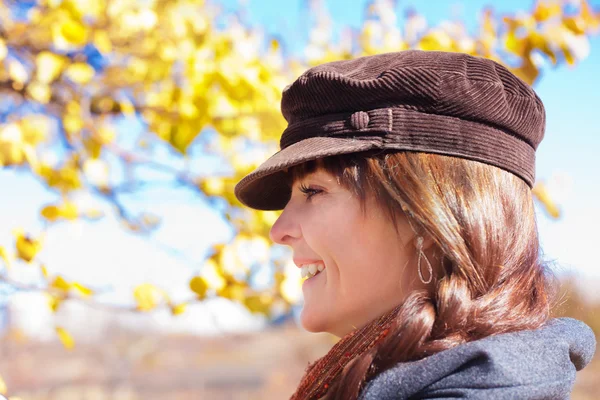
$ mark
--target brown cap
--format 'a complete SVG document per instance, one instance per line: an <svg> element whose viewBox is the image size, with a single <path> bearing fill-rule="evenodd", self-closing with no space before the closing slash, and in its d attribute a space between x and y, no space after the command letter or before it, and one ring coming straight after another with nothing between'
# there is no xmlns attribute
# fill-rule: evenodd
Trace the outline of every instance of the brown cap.
<svg viewBox="0 0 600 400"><path fill-rule="evenodd" d="M460 53L408 50L327 63L309 69L283 91L281 110L288 124L280 140L280 150L237 184L234 193L242 203L252 208L264 210L283 209L291 196L285 169L304 162L328 156L372 150L413 151L442 154L474 160L499 167L520 177L531 187L535 176L535 150L545 134L545 112L543 104L532 88L501 65L491 60Z"/></svg>

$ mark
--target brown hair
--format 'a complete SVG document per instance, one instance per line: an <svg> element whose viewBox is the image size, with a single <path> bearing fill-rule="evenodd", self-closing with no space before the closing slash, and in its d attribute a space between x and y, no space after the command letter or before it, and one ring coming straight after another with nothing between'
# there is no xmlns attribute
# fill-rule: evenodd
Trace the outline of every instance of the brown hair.
<svg viewBox="0 0 600 400"><path fill-rule="evenodd" d="M378 153L356 153L326 158L302 164L290 170L292 180L298 179L320 167L338 177L339 182L358 196L364 206L367 195L372 195L394 220L402 212L417 230L431 237L442 256L436 270L431 290L414 290L404 301L386 339L367 353L349 363L328 391L327 399L357 399L364 381L400 362L416 360L470 341L496 334L540 327L549 317L551 301L555 292L554 277L540 260L539 243L531 190L523 180L508 172L476 161L441 155L413 152Z"/></svg>

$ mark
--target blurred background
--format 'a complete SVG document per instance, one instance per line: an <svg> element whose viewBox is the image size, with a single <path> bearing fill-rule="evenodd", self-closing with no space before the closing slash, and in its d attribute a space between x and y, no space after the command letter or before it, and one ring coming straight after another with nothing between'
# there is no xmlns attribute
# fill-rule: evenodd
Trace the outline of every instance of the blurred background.
<svg viewBox="0 0 600 400"><path fill-rule="evenodd" d="M456 51L489 57L506 65L535 88L547 107L547 134L537 153L537 181L533 191L544 255L562 285L554 315L583 319L600 335L600 268L597 248L600 188L600 129L596 115L600 99L600 1L566 0L549 1L483 0L444 1L338 0L212 0L0 0L0 393L12 399L277 399L290 397L307 364L326 352L336 341L331 335L305 333L297 324L302 301L300 275L287 250L271 244L267 234L278 213L245 210L232 195L235 183L276 150L285 122L279 113L280 92L306 68L326 61L411 48ZM600 356L578 375L573 399L597 399Z"/></svg>

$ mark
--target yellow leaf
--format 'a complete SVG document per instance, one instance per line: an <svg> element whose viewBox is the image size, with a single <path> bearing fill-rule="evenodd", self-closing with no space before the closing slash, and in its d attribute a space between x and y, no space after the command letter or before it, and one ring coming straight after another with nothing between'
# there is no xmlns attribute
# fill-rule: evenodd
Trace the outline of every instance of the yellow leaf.
<svg viewBox="0 0 600 400"><path fill-rule="evenodd" d="M35 114L21 120L20 124L22 135L22 141L32 145L36 145L45 140L48 136L52 126L52 122L48 116L40 114Z"/></svg>
<svg viewBox="0 0 600 400"><path fill-rule="evenodd" d="M23 136L22 129L20 125L16 123L11 123L0 126L0 142L4 142L9 143L16 145L20 145L23 141Z"/></svg>
<svg viewBox="0 0 600 400"><path fill-rule="evenodd" d="M248 289L248 285L244 282L239 282L228 282L228 284L216 293L221 297L236 301L243 302L246 296Z"/></svg>
<svg viewBox="0 0 600 400"><path fill-rule="evenodd" d="M11 165L19 165L23 163L25 159L23 152L23 146L21 130L18 125L13 123L0 127L0 166Z"/></svg>
<svg viewBox="0 0 600 400"><path fill-rule="evenodd" d="M600 13L594 12L593 8L592 8L587 0L581 0L580 13L581 17L585 20L588 25L588 29L592 31L596 31L600 26Z"/></svg>
<svg viewBox="0 0 600 400"><path fill-rule="evenodd" d="M37 173L47 182L48 186L55 188L64 192L72 191L81 187L81 180L79 176L79 170L73 165L68 163L61 168L56 170L49 166L45 165L41 165Z"/></svg>
<svg viewBox="0 0 600 400"><path fill-rule="evenodd" d="M70 350L74 348L75 344L73 337L63 328L58 326L55 329L58 336L64 347L68 350Z"/></svg>
<svg viewBox="0 0 600 400"><path fill-rule="evenodd" d="M263 222L269 226L272 226L280 216L281 212L275 211L258 211L258 214L263 221Z"/></svg>
<svg viewBox="0 0 600 400"><path fill-rule="evenodd" d="M27 94L33 99L42 104L46 104L50 101L51 97L51 92L50 88L47 84L34 81L27 85Z"/></svg>
<svg viewBox="0 0 600 400"><path fill-rule="evenodd" d="M8 50L6 46L5 41L2 39L0 39L0 61L3 61L6 57L8 54Z"/></svg>
<svg viewBox="0 0 600 400"><path fill-rule="evenodd" d="M219 267L214 259L209 259L203 266L201 275L207 285L211 288L218 290L222 289L226 285L227 281L223 276Z"/></svg>
<svg viewBox="0 0 600 400"><path fill-rule="evenodd" d="M577 35L581 35L585 33L585 21L582 17L578 16L576 17L568 17L563 19L563 23L567 29L568 29Z"/></svg>
<svg viewBox="0 0 600 400"><path fill-rule="evenodd" d="M123 114L129 116L134 115L135 111L135 108L133 104L128 100L124 100L120 102L120 109Z"/></svg>
<svg viewBox="0 0 600 400"><path fill-rule="evenodd" d="M41 249L42 245L40 240L32 238L25 234L19 233L16 237L16 243L17 257L27 262L31 262L37 254Z"/></svg>
<svg viewBox="0 0 600 400"><path fill-rule="evenodd" d="M67 113L63 118L63 125L68 134L76 134L82 129L84 125L80 115L75 114L71 113Z"/></svg>
<svg viewBox="0 0 600 400"><path fill-rule="evenodd" d="M245 273L249 271L248 265L240 259L240 254L242 250L243 243L239 240L235 240L232 244L224 247L220 254L219 260L219 264L223 269L227 273L233 275L237 275Z"/></svg>
<svg viewBox="0 0 600 400"><path fill-rule="evenodd" d="M134 290L134 298L137 304L138 310L143 311L149 311L157 307L161 301L163 297L163 292L152 284L145 283L137 286Z"/></svg>
<svg viewBox="0 0 600 400"><path fill-rule="evenodd" d="M301 300L302 296L302 284L303 280L298 272L297 268L292 262L285 266L284 277L281 281L278 288L281 295L288 303L292 304L296 304Z"/></svg>
<svg viewBox="0 0 600 400"><path fill-rule="evenodd" d="M79 216L78 212L77 207L73 202L67 202L60 205L49 205L44 207L41 211L41 215L49 221L53 222L61 218L68 220L74 220Z"/></svg>
<svg viewBox="0 0 600 400"><path fill-rule="evenodd" d="M144 213L141 217L141 221L144 226L145 227L149 229L155 228L156 227L160 224L161 220L162 219L158 216L150 213Z"/></svg>
<svg viewBox="0 0 600 400"><path fill-rule="evenodd" d="M0 374L0 394L2 395L6 395L7 391L7 386L2 376Z"/></svg>
<svg viewBox="0 0 600 400"><path fill-rule="evenodd" d="M225 94L221 94L216 96L212 101L211 106L212 106L210 112L213 117L225 118L230 117L234 117L237 115L238 111L235 106L231 101Z"/></svg>
<svg viewBox="0 0 600 400"><path fill-rule="evenodd" d="M259 313L267 315L269 314L271 306L273 303L273 298L270 294L264 293L263 294L251 295L244 299L244 304L248 310L254 313Z"/></svg>
<svg viewBox="0 0 600 400"><path fill-rule="evenodd" d="M61 205L61 211L60 209L61 215L62 217L68 220L73 220L77 218L78 216L78 211L77 207L74 203L70 202L66 202Z"/></svg>
<svg viewBox="0 0 600 400"><path fill-rule="evenodd" d="M219 177L208 177L200 182L199 187L203 192L210 196L216 196L221 195L225 187L224 179Z"/></svg>
<svg viewBox="0 0 600 400"><path fill-rule="evenodd" d="M61 4L62 8L68 10L70 15L79 18L86 16L94 20L96 20L106 8L106 0L62 0Z"/></svg>
<svg viewBox="0 0 600 400"><path fill-rule="evenodd" d="M22 151L25 162L29 164L32 171L36 171L38 169L37 156L36 152L34 147L28 144L24 144L22 148Z"/></svg>
<svg viewBox="0 0 600 400"><path fill-rule="evenodd" d="M108 113L121 111L119 105L115 100L108 96L97 96L92 99L90 107L92 112L100 114L101 113Z"/></svg>
<svg viewBox="0 0 600 400"><path fill-rule="evenodd" d="M453 39L445 32L441 30L433 30L428 34L424 36L417 45L417 48L423 50L451 50L453 45Z"/></svg>
<svg viewBox="0 0 600 400"><path fill-rule="evenodd" d="M59 26L59 32L65 40L73 44L78 45L82 45L86 43L87 39L87 34L86 27L80 22L69 19Z"/></svg>
<svg viewBox="0 0 600 400"><path fill-rule="evenodd" d="M529 57L524 58L521 67L511 70L514 74L529 84L532 85L535 81L539 75L539 70L537 66L531 61Z"/></svg>
<svg viewBox="0 0 600 400"><path fill-rule="evenodd" d="M179 111L182 116L186 118L191 119L196 117L199 115L199 111L197 107L193 103L189 101L184 101L186 102L182 102L179 106Z"/></svg>
<svg viewBox="0 0 600 400"><path fill-rule="evenodd" d="M192 291L197 295L199 299L201 299L205 298L208 287L208 285L206 281L203 277L198 276L194 276L190 281L189 286Z"/></svg>
<svg viewBox="0 0 600 400"><path fill-rule="evenodd" d="M44 264L41 264L40 266L40 270L42 274L45 279L48 279L49 275L47 268Z"/></svg>
<svg viewBox="0 0 600 400"><path fill-rule="evenodd" d="M89 297L90 296L94 293L93 290L77 282L73 282L72 285L72 287L78 291L79 293L85 297Z"/></svg>
<svg viewBox="0 0 600 400"><path fill-rule="evenodd" d="M490 37L494 37L497 35L496 31L497 31L493 17L492 9L488 8L483 11L481 27L482 30L485 35Z"/></svg>
<svg viewBox="0 0 600 400"><path fill-rule="evenodd" d="M96 47L100 52L105 53L109 53L112 49L112 44L109 37L107 32L102 30L97 30L94 34L93 42Z"/></svg>
<svg viewBox="0 0 600 400"><path fill-rule="evenodd" d="M186 309L187 304L185 303L180 303L182 304L171 305L171 311L173 315L179 315L184 313Z"/></svg>
<svg viewBox="0 0 600 400"><path fill-rule="evenodd" d="M561 213L559 207L552 198L550 194L547 189L546 185L542 182L537 182L534 186L532 191L534 196L538 199L544 208L547 213L553 218L559 218Z"/></svg>
<svg viewBox="0 0 600 400"><path fill-rule="evenodd" d="M53 222L59 219L60 214L59 209L60 208L54 205L48 205L50 206L45 206L40 212L43 217L48 220Z"/></svg>
<svg viewBox="0 0 600 400"><path fill-rule="evenodd" d="M194 120L192 121L182 121L178 124L172 126L172 130L170 140L170 142L174 148L178 150L181 154L186 154L187 149L194 140L198 135L201 130L201 124Z"/></svg>
<svg viewBox="0 0 600 400"><path fill-rule="evenodd" d="M95 209L89 209L84 212L85 217L91 219L98 219L105 215L104 214L101 210Z"/></svg>
<svg viewBox="0 0 600 400"><path fill-rule="evenodd" d="M103 149L103 145L94 137L85 136L82 141L83 145L90 158L95 159L99 158L101 156Z"/></svg>
<svg viewBox="0 0 600 400"><path fill-rule="evenodd" d="M51 284L50 286L55 289L60 290L65 292L70 290L72 285L61 276L57 276Z"/></svg>
<svg viewBox="0 0 600 400"><path fill-rule="evenodd" d="M536 21L541 22L545 21L553 17L553 16L560 15L562 10L560 4L541 1L538 1L534 10L532 16Z"/></svg>
<svg viewBox="0 0 600 400"><path fill-rule="evenodd" d="M515 31L509 31L504 39L504 45L507 50L518 56L522 56L525 50L526 45L526 41L516 35Z"/></svg>
<svg viewBox="0 0 600 400"><path fill-rule="evenodd" d="M111 143L115 140L116 134L115 128L107 124L102 124L94 133L94 138L98 143L103 144L107 144Z"/></svg>
<svg viewBox="0 0 600 400"><path fill-rule="evenodd" d="M66 63L66 58L47 51L41 51L36 58L36 77L39 82L48 84L54 81L61 73Z"/></svg>
<svg viewBox="0 0 600 400"><path fill-rule="evenodd" d="M531 48L537 48L549 57L554 65L556 65L557 60L553 50L552 49L548 40L544 35L539 34L533 31L529 36L529 40Z"/></svg>
<svg viewBox="0 0 600 400"><path fill-rule="evenodd" d="M64 297L52 295L48 295L48 305L52 312L55 313L57 312L64 299Z"/></svg>
<svg viewBox="0 0 600 400"><path fill-rule="evenodd" d="M146 8L140 11L137 16L137 21L143 29L147 29L146 30L154 28L158 20L156 13L152 9Z"/></svg>
<svg viewBox="0 0 600 400"><path fill-rule="evenodd" d="M68 67L65 73L71 80L77 83L81 84L85 84L91 81L94 76L95 72L93 68L89 64L85 63L74 63Z"/></svg>
<svg viewBox="0 0 600 400"><path fill-rule="evenodd" d="M566 62L570 65L574 65L576 61L575 55L573 53L567 46L561 46L561 49Z"/></svg>
<svg viewBox="0 0 600 400"><path fill-rule="evenodd" d="M108 164L104 161L100 159L87 159L84 163L83 170L88 180L94 185L103 187L108 185L109 175L109 169Z"/></svg>
<svg viewBox="0 0 600 400"><path fill-rule="evenodd" d="M7 251L6 250L3 246L0 246L0 260L1 258L4 262L7 268L10 268L11 266L11 261Z"/></svg>
<svg viewBox="0 0 600 400"><path fill-rule="evenodd" d="M23 65L17 61L13 60L10 60L8 70L10 78L19 84L23 84L27 82L29 78L29 74Z"/></svg>

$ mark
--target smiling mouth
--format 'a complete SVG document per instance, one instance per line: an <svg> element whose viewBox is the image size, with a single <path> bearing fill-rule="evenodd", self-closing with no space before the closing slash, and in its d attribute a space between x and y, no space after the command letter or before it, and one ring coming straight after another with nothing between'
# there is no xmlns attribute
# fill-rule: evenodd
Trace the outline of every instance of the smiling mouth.
<svg viewBox="0 0 600 400"><path fill-rule="evenodd" d="M317 275L325 269L325 268L323 264L306 264L301 267L301 274L302 278L311 278Z"/></svg>

